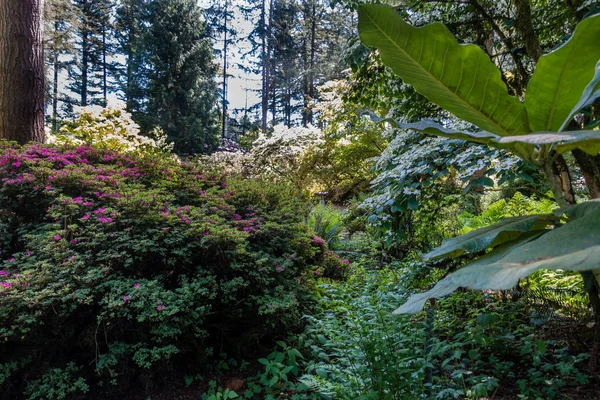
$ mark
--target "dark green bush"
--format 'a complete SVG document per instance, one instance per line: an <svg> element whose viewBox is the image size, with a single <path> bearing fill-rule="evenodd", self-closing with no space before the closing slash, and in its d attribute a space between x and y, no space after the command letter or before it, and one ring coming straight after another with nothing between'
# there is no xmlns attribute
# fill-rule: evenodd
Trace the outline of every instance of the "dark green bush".
<svg viewBox="0 0 600 400"><path fill-rule="evenodd" d="M300 320L316 270L332 268L331 256L325 246L317 244L302 222L305 212L301 203L284 187L265 182L237 179L199 169L196 163L179 163L163 156L132 157L86 147L63 149L34 145L22 148L0 143L0 386L1 398L20 398L25 392L35 399L40 386L58 382L53 389L64 396L79 395L84 388L108 396L133 384L148 384L158 378L200 366L215 345L246 349L279 330L292 328Z"/></svg>

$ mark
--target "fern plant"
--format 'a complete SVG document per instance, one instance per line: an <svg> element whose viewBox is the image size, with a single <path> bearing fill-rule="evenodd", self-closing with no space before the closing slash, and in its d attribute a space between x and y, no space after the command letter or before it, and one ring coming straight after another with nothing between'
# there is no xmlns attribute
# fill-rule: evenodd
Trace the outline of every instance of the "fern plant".
<svg viewBox="0 0 600 400"><path fill-rule="evenodd" d="M308 218L307 223L308 226L315 234L326 242L329 248L335 248L339 241L340 235L344 227L343 223L344 217L342 213L334 208L331 204L325 204L327 205L318 204L311 212Z"/></svg>
<svg viewBox="0 0 600 400"><path fill-rule="evenodd" d="M593 125L580 130L564 130L574 124L574 117L600 97L600 15L589 17L581 22L569 40L558 49L541 57L529 82L524 101L510 95L501 77L501 72L479 46L459 44L447 28L438 22L419 29L407 24L392 7L376 4L359 5L359 32L362 42L379 50L382 61L406 82L430 100L461 119L478 127L477 131L458 131L428 120L410 124L372 117L404 129L410 129L424 133L476 142L508 150L535 166L544 172L560 209L545 214L508 218L496 224L444 241L442 245L423 257L430 259L459 256L465 253L489 252L443 279L430 291L412 296L396 313L413 313L421 310L428 299L444 296L461 287L476 289L511 289L522 278L541 269L566 269L582 271L588 280L600 281L600 200L574 205L574 197L565 184L560 168L563 153L576 150L594 157L600 152L600 131L593 129ZM596 314L600 320L600 299L597 289L590 292ZM591 187L600 177L593 173L585 178Z"/></svg>

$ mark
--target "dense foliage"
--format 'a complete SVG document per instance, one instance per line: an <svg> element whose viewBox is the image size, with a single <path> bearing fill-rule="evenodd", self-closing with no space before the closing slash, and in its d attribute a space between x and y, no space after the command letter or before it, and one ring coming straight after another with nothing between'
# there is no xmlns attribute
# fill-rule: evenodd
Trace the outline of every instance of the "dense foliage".
<svg viewBox="0 0 600 400"><path fill-rule="evenodd" d="M220 173L200 170L195 163L178 163L165 156L144 156L137 158L91 147L61 148L32 145L21 148L4 143L0 151L0 348L0 383L5 398L15 398L25 391L29 397L61 398L72 391L122 392L135 382L150 385L154 379L191 367L209 357L215 344L243 350L244 344L257 342L281 328L290 329L299 323L315 276L339 275L348 265L328 251L324 241L310 233L302 223L303 207L283 186L228 177Z"/></svg>

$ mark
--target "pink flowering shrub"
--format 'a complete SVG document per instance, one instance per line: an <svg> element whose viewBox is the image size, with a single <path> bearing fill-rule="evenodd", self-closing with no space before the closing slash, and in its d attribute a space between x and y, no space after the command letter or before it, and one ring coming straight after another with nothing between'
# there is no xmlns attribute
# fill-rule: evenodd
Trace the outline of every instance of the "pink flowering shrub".
<svg viewBox="0 0 600 400"><path fill-rule="evenodd" d="M220 173L200 170L197 163L178 163L161 155L133 156L90 147L58 148L36 144L20 147L0 142L0 391L8 398L19 398L27 389L27 382L43 380L46 374L71 365L70 371L102 399L139 382L147 382L173 374L180 376L187 367L197 368L215 345L242 350L279 330L291 328L301 320L302 304L309 303L309 289L315 270L321 269L325 276L342 276L343 265L321 244L315 244L313 236L302 222L306 210L287 188L270 183L224 176Z"/></svg>

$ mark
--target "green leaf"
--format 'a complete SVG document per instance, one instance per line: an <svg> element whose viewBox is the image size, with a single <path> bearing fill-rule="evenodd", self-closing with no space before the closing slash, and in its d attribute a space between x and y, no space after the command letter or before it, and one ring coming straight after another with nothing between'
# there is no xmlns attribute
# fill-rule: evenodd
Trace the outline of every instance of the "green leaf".
<svg viewBox="0 0 600 400"><path fill-rule="evenodd" d="M541 231L546 230L548 225L558 222L556 216L550 215L536 215L515 217L504 219L498 223L490 226L474 230L464 235L444 240L441 246L422 256L427 260L445 257L454 257L459 256L467 252L476 252L481 251L490 247L494 247L506 242L515 240L526 233L533 231Z"/></svg>
<svg viewBox="0 0 600 400"><path fill-rule="evenodd" d="M373 111L363 110L358 114L368 116L373 121L377 123L387 122L394 127L400 129L412 130L426 134L460 140L464 140L510 150L520 157L528 161L534 149L533 145L516 141L499 144L503 137L486 131L460 131L445 127L431 120L424 120L414 123L405 123L389 118L382 118L377 116Z"/></svg>
<svg viewBox="0 0 600 400"><path fill-rule="evenodd" d="M581 131L551 132L533 133L525 135L519 136L502 137L497 140L491 140L490 145L501 148L510 149L512 144L517 143L532 145L539 147L544 146L551 146L559 154L578 148L592 155L597 155L600 151L600 131L590 130L579 130Z"/></svg>
<svg viewBox="0 0 600 400"><path fill-rule="evenodd" d="M491 313L482 313L478 315L477 316L476 320L479 325L483 327L486 327L495 323L499 321L499 318L497 314Z"/></svg>
<svg viewBox="0 0 600 400"><path fill-rule="evenodd" d="M419 204L417 198L413 196L412 196L408 199L407 208L411 210L415 210L417 209Z"/></svg>
<svg viewBox="0 0 600 400"><path fill-rule="evenodd" d="M600 14L587 18L580 22L572 36L566 43L556 50L543 56L539 60L533 75L529 82L524 103L528 114L531 131L558 131L567 119L594 75L594 68L600 59Z"/></svg>
<svg viewBox="0 0 600 400"><path fill-rule="evenodd" d="M568 219L573 220L585 217L590 214L594 212L600 208L600 199L596 199L581 203L571 206L554 210L553 213L559 217L566 216Z"/></svg>
<svg viewBox="0 0 600 400"><path fill-rule="evenodd" d="M536 345L538 349L539 352L543 354L544 353L546 352L547 346L545 341L541 340L536 340Z"/></svg>
<svg viewBox="0 0 600 400"><path fill-rule="evenodd" d="M359 35L364 44L379 48L383 62L405 81L430 100L459 117L476 125L486 131L502 136L518 135L530 132L525 107L518 99L509 95L498 68L492 63L487 55L476 45L460 45L449 31L443 24L435 23L422 28L415 28L404 21L393 8L384 5L370 4L363 4L358 7L359 17Z"/></svg>
<svg viewBox="0 0 600 400"><path fill-rule="evenodd" d="M573 108L559 129L559 131L563 131L570 122L577 113L584 108L593 103L596 99L600 97L600 60L596 65L596 71L594 76L591 81L585 89L581 98L577 104Z"/></svg>
<svg viewBox="0 0 600 400"><path fill-rule="evenodd" d="M406 303L396 310L394 314L413 313L420 311L429 298L438 298L446 295L461 287L479 290L483 289L502 290L509 289L515 286L519 280L541 269L555 270L560 269L576 271L584 271L598 269L600 265L600 243L598 239L600 235L600 207L594 211L588 212L585 218L580 218L552 230L536 238L524 241L517 245L509 243L491 252L439 281L434 288L427 292L411 296Z"/></svg>

